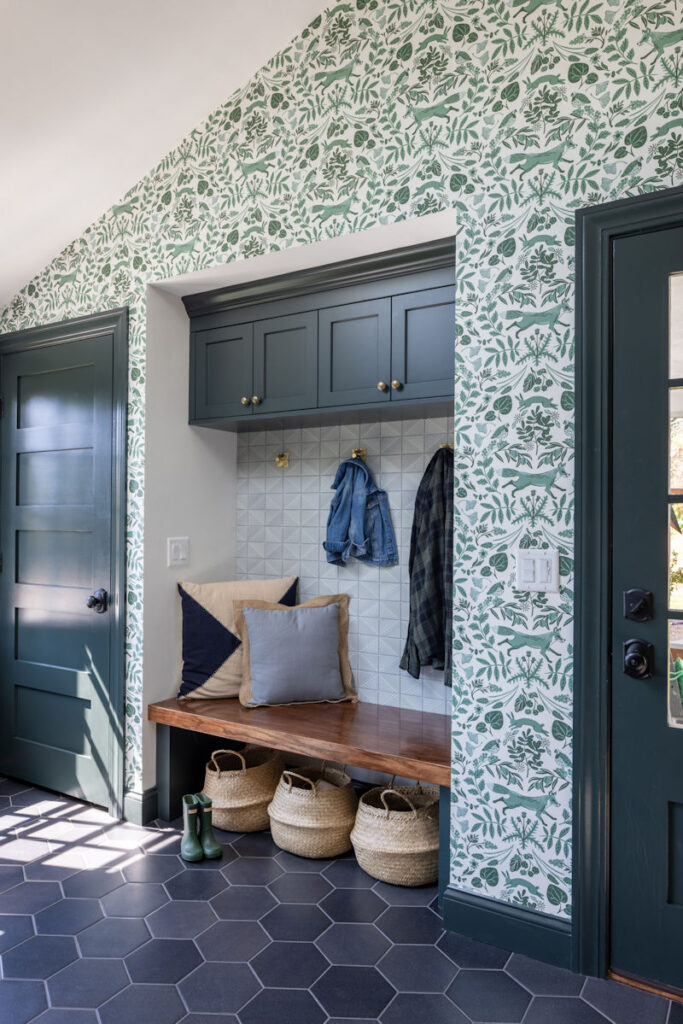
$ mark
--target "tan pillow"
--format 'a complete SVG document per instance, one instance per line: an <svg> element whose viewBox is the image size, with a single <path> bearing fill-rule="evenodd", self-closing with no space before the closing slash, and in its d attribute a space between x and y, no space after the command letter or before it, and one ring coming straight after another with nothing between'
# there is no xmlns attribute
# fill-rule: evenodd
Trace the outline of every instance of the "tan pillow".
<svg viewBox="0 0 683 1024"><path fill-rule="evenodd" d="M234 600L239 599L255 599L278 602L284 606L296 604L298 576L271 580L248 580L208 583L180 582L178 586L182 604L182 680L178 694L180 698L211 699L237 697L242 678L242 645L235 626Z"/></svg>
<svg viewBox="0 0 683 1024"><path fill-rule="evenodd" d="M338 623L338 649L340 675L345 696L338 699L357 702L358 698L353 683L353 678L348 654L349 598L347 594L319 596L296 606L294 608L319 608L335 604L339 604ZM286 604L250 599L235 600L235 622L236 630L242 641L243 655L243 671L239 697L241 704L246 707L262 706L254 703L250 665L249 635L243 612L244 607L274 611L293 611ZM331 702L324 699L299 701L295 699L290 701L277 703L310 703Z"/></svg>

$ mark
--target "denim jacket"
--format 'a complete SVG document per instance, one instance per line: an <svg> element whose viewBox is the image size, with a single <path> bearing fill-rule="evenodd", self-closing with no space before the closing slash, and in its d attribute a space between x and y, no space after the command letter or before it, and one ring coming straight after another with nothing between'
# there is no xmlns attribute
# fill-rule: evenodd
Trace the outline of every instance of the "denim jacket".
<svg viewBox="0 0 683 1024"><path fill-rule="evenodd" d="M395 565L398 561L397 547L390 517L387 494L377 487L367 466L361 459L348 459L340 464L332 488L336 493L332 500L328 518L326 539L323 546L327 554L327 562L344 566L351 557L374 565L385 566Z"/></svg>

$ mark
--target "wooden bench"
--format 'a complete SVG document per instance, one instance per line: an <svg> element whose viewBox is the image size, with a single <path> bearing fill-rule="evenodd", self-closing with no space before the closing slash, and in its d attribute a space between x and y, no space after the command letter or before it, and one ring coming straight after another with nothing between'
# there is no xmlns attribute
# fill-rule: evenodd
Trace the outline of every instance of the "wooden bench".
<svg viewBox="0 0 683 1024"><path fill-rule="evenodd" d="M291 752L437 784L440 788L440 891L447 884L450 804L450 759L451 725L449 716L367 703L313 704L245 709L236 699L180 701L174 698L148 705L148 718L157 724L157 783L159 816L167 821L180 815L182 793L199 791L203 787L205 763L212 749L236 742L251 742Z"/></svg>

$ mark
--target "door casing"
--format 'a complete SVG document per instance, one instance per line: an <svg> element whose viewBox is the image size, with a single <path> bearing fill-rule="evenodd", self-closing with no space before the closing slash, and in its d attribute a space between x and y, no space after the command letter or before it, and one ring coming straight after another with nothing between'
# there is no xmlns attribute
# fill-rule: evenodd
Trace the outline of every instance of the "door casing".
<svg viewBox="0 0 683 1024"><path fill-rule="evenodd" d="M612 352L613 338L611 308L612 286L611 246L615 238L683 225L683 186L580 210L576 213L576 489L573 790L573 968L583 973L604 977L609 969L609 878L611 724L610 719L611 674L610 663L611 627L611 482Z"/></svg>
<svg viewBox="0 0 683 1024"><path fill-rule="evenodd" d="M108 613L111 617L110 674L112 700L120 716L121 729L111 745L111 761L108 767L112 796L108 811L118 819L123 815L124 771L125 700L126 516L127 482L126 478L128 370L128 307L122 307L108 311L0 335L0 356L110 334L113 338L113 369L111 547L113 593Z"/></svg>

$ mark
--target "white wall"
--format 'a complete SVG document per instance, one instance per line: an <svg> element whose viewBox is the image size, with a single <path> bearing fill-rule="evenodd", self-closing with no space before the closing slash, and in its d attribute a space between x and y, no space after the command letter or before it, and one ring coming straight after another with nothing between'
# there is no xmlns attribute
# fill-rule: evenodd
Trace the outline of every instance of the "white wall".
<svg viewBox="0 0 683 1024"><path fill-rule="evenodd" d="M180 298L150 286L147 293L147 353L145 463L144 601L143 716L149 703L175 695L179 682L180 656L180 625L179 602L176 585L179 579L208 581L233 578L235 562L236 434L188 426L189 348L189 322ZM155 784L155 726L145 721L143 725L143 789ZM187 536L190 540L190 561L185 568L167 568L166 537Z"/></svg>

